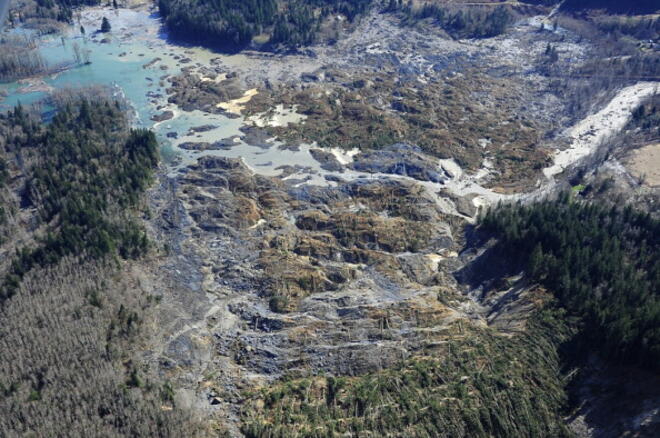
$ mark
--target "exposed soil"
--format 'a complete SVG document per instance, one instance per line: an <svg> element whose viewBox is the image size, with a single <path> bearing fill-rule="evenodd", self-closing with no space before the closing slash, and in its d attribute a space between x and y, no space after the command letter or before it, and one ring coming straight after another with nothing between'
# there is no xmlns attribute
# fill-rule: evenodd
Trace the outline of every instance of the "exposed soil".
<svg viewBox="0 0 660 438"><path fill-rule="evenodd" d="M355 376L388 368L406 358L440 353L448 337L462 337L462 326L490 327L497 336L516 336L545 295L519 276L482 282L472 276L487 248L465 253L464 228L473 222L481 209L497 202L544 195L555 186L543 173L560 182L575 161L598 149L602 139L621 129L650 87L644 84L622 90L605 109L595 108L591 117L575 124L549 87L544 50L550 41L558 50L557 70L582 63L588 56L589 45L565 30L538 31L548 17L526 18L502 36L485 40L455 41L435 27L403 28L393 16L373 13L360 22L357 31L332 46L317 46L293 55L251 53L215 57L191 48L184 58L178 51L167 62L186 65L181 74L160 78L169 85L167 96L153 97L162 112L154 120L165 123L193 111L235 118L243 124L238 134L222 132L215 124L191 126L169 137L185 136L176 151L192 153L181 166L164 169L150 195L150 232L159 249L145 267L145 288L162 299L155 325L158 329L143 357L159 375L175 383L180 401L210 415L218 429L239 437L240 406L255 390L287 378L319 375ZM261 153L297 148L319 163L312 169L308 162L292 162L278 168L279 177L266 159L255 167L216 154L253 146ZM653 144L631 154L628 168L638 179L646 171L646 184L659 185L659 145ZM617 160L609 160L589 180L595 186L615 174L621 178L621 194L630 193L633 183ZM168 69L168 63L154 60L149 68ZM95 10L89 20L96 20L103 11ZM131 38L119 28L116 37Z"/></svg>
<svg viewBox="0 0 660 438"><path fill-rule="evenodd" d="M656 143L645 146L630 153L630 156L626 164L627 167L633 175L645 184L652 187L660 187L660 143Z"/></svg>

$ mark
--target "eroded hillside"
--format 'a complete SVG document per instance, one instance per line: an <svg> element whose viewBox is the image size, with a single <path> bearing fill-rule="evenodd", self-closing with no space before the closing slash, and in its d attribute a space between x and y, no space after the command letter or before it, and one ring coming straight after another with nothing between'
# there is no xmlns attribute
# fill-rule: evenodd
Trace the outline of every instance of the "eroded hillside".
<svg viewBox="0 0 660 438"><path fill-rule="evenodd" d="M657 16L619 16L590 9L573 14L570 2L392 2L318 1L191 2L161 1L162 25L144 9L82 8L78 23L62 35L62 47L79 43L90 62L59 63L61 76L47 77L48 65L11 64L7 74L29 77L2 90L7 103L40 90L51 92L93 73L114 87L101 93L103 103L65 102L78 92L55 93L45 102L57 111L15 109L0 121L2 128L2 309L8 321L0 335L2 351L20 343L22 316L32 307L30 347L7 356L0 402L8 407L2 425L10 436L31 431L41 436L84 424L88 436L391 436L654 436L658 429L657 322L657 120ZM165 31L179 37L242 53L227 55L163 40ZM78 404L86 408L68 421L56 421L64 408ZM57 1L39 15L64 12L69 6ZM91 32L109 16L111 31ZM35 53L40 40L22 39ZM483 217L498 202L510 205ZM113 72L131 75L124 83ZM130 123L153 130L130 130ZM156 140L166 158L159 161ZM82 388L93 377L101 383ZM85 94L99 100L98 89Z"/></svg>

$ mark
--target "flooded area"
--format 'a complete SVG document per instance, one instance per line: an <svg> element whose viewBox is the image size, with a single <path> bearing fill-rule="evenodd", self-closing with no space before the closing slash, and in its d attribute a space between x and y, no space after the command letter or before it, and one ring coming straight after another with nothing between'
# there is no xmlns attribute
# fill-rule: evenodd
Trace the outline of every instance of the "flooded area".
<svg viewBox="0 0 660 438"><path fill-rule="evenodd" d="M20 103L25 105L40 102L49 92L91 86L104 86L112 89L114 95L127 97L135 113L134 122L137 127L154 129L163 148L163 154L171 163L175 171L195 161L202 152L180 149L179 145L188 142L211 142L234 137L236 141L219 151L205 151L204 155L220 155L230 157L243 157L247 165L263 173L274 175L281 172L275 168L293 163L318 169L318 163L307 153L308 147L302 146L298 151L277 149L278 143L271 142L269 147L250 146L237 139L243 135L239 129L245 124L242 118L197 111L183 111L167 101L167 77L178 74L186 67L193 69L207 65L223 56L203 48L178 46L169 43L158 16L145 10L135 10L103 8L90 8L82 11L80 24L72 25L63 36L43 36L39 49L49 68L60 72L42 77L34 77L7 84L0 84L0 94L7 96L0 101L0 109L7 110ZM298 120L295 114L277 107L272 120L260 120L261 124L274 123L283 124ZM257 92L251 89L242 100L226 104L228 112L239 112L241 105ZM112 25L112 32L105 34L97 31L103 17L107 17ZM157 115L172 110L172 119L157 121ZM240 55L225 56L231 65L240 62ZM200 133L190 129L199 126L213 127ZM86 65L75 60L82 57L90 60ZM85 30L85 35L80 31L81 25ZM19 29L11 32L19 33L24 31Z"/></svg>
<svg viewBox="0 0 660 438"><path fill-rule="evenodd" d="M257 88L247 87L240 98L214 103L218 111L208 112L201 110L185 111L168 98L169 78L184 72L198 75L201 81L222 81L232 72L249 68L248 54L224 55L203 48L178 45L169 41L158 14L144 8L135 10L98 7L82 9L76 23L61 35L42 37L39 50L50 71L55 73L0 85L0 110L6 110L18 104L32 104L42 101L51 91L93 86L101 86L111 88L113 95L126 97L133 109L135 126L154 130L162 147L162 154L168 164L171 177L183 171L202 156L218 156L241 159L254 172L269 176L280 176L294 184L334 185L338 178L345 180L361 178L390 178L394 175L377 171L365 172L353 170L351 166L358 150L346 152L335 149L330 150L341 170L327 168L310 153L315 145L302 144L286 145L260 132L256 142L249 132L250 128L280 127L304 122L305 117L292 108L279 104L264 113L244 117L240 115L246 104L260 93ZM640 83L622 90L605 108L566 130L570 146L554 155L552 165L544 169L545 181L539 180L536 187L529 187L530 196L536 196L554 182L554 177L575 162L594 151L603 140L623 126L638 103L655 92L655 85L648 83ZM482 186L482 180L494 171L490 160L484 160L483 167L473 174L464 173L457 164L450 160L437 160L437 172L445 177L440 181L423 183L431 193L444 189L460 196L472 196L474 206L484 206L503 200L519 199L521 195L506 195ZM98 30L103 17L107 17L112 25L111 33L103 33ZM31 32L20 28L9 31L18 34ZM260 66L267 55L256 56ZM411 179L396 174L395 178Z"/></svg>

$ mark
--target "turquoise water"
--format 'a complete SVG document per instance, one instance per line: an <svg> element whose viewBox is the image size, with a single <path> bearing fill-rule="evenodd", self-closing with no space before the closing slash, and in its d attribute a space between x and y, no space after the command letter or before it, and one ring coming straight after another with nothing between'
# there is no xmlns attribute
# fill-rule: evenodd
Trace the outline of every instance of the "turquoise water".
<svg viewBox="0 0 660 438"><path fill-rule="evenodd" d="M80 31L80 23L73 25L61 36L42 37L39 50L51 69L60 72L36 78L32 78L8 84L0 84L0 96L7 95L4 99L0 98L0 110L7 110L19 103L29 104L41 101L50 91L99 85L110 88L114 95L125 97L132 105L134 125L153 129L162 145L163 155L172 166L172 173L193 162L203 155L214 155L243 158L244 162L260 173L273 175L280 174L279 166L299 164L309 169L303 173L308 174L312 167L316 182L323 182L318 163L310 156L308 146L303 146L300 151L282 151L277 148L279 143L273 142L273 146L266 149L250 146L241 142L231 149L199 152L180 149L178 145L184 142L212 142L242 134L238 129L246 123L243 119L228 118L220 114L212 114L199 111L184 112L167 102L165 75L176 75L185 67L211 66L211 60L222 55L200 48L177 46L166 42L158 17L147 12L122 9L116 11L108 8L91 8L83 10L82 23L86 31L84 37ZM109 34L100 34L95 32L103 16L108 16L114 30ZM172 120L155 123L150 117L169 109L176 114ZM80 53L87 52L91 63L85 66L75 62L76 45ZM189 128L202 125L213 125L218 127L206 132L188 134ZM166 135L176 131L178 138L174 139ZM189 58L192 62L181 64L181 58ZM19 29L12 32L27 32ZM159 57L159 62L151 62Z"/></svg>
<svg viewBox="0 0 660 438"><path fill-rule="evenodd" d="M63 44L60 38L45 38L39 50L51 69L63 65L72 66L64 71L40 78L43 82L36 79L25 80L18 83L4 84L0 86L8 95L0 104L3 110L12 107L19 102L26 104L35 103L46 96L46 91L30 91L33 86L47 86L57 89L75 88L99 85L110 87L128 96L139 117L137 121L138 125L149 126L149 117L157 112L146 94L150 92L164 94L165 90L159 84L158 78L162 73L149 68L142 68L150 60L145 57L136 58L131 56L118 57L122 53L127 51L154 52L139 41L131 44L114 39L110 43L102 44L95 42L90 38L75 36L70 33L65 39ZM81 51L88 51L91 65L75 65L74 44L77 44Z"/></svg>
<svg viewBox="0 0 660 438"><path fill-rule="evenodd" d="M108 87L113 95L126 97L133 109L133 122L137 127L153 128L163 146L164 156L172 157L177 148L165 134L172 131L186 132L190 127L209 123L205 114L187 115L169 123L155 123L151 117L162 112L162 107L167 105L165 75L174 75L180 73L181 67L175 57L188 57L192 50L203 63L216 54L199 48L194 49L168 45L161 32L161 25L158 18L145 11L117 10L89 9L83 16L82 24L86 30L85 35L80 34L80 24L73 25L62 35L41 37L39 50L50 70L57 73L0 85L0 100L0 111L9 110L19 103L26 105L40 102L52 91L94 86ZM223 116L215 115L212 122L222 128L229 127L232 135L239 129L236 122ZM108 16L113 26L113 32L106 34L95 33L94 27L100 20L100 16ZM76 62L76 47L81 56L88 56L90 64L82 65ZM13 33L22 34L31 32L24 29L14 29ZM158 63L146 66L156 58L162 58Z"/></svg>

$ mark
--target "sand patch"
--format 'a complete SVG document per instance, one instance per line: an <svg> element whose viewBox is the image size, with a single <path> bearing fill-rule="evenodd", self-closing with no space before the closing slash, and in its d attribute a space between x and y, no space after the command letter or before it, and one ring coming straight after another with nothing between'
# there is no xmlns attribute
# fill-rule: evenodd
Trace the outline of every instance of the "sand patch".
<svg viewBox="0 0 660 438"><path fill-rule="evenodd" d="M655 143L640 148L631 152L625 162L626 167L633 176L641 180L647 185L653 187L660 187L660 143Z"/></svg>
<svg viewBox="0 0 660 438"><path fill-rule="evenodd" d="M198 75L200 79L201 82L209 82L220 83L227 79L227 74L225 73L220 73L214 78L201 75Z"/></svg>
<svg viewBox="0 0 660 438"><path fill-rule="evenodd" d="M217 104L217 108L220 108L228 112L240 115L243 110L244 110L245 106L252 98L258 94L257 88L248 90L244 93L243 97L226 102L222 102Z"/></svg>

